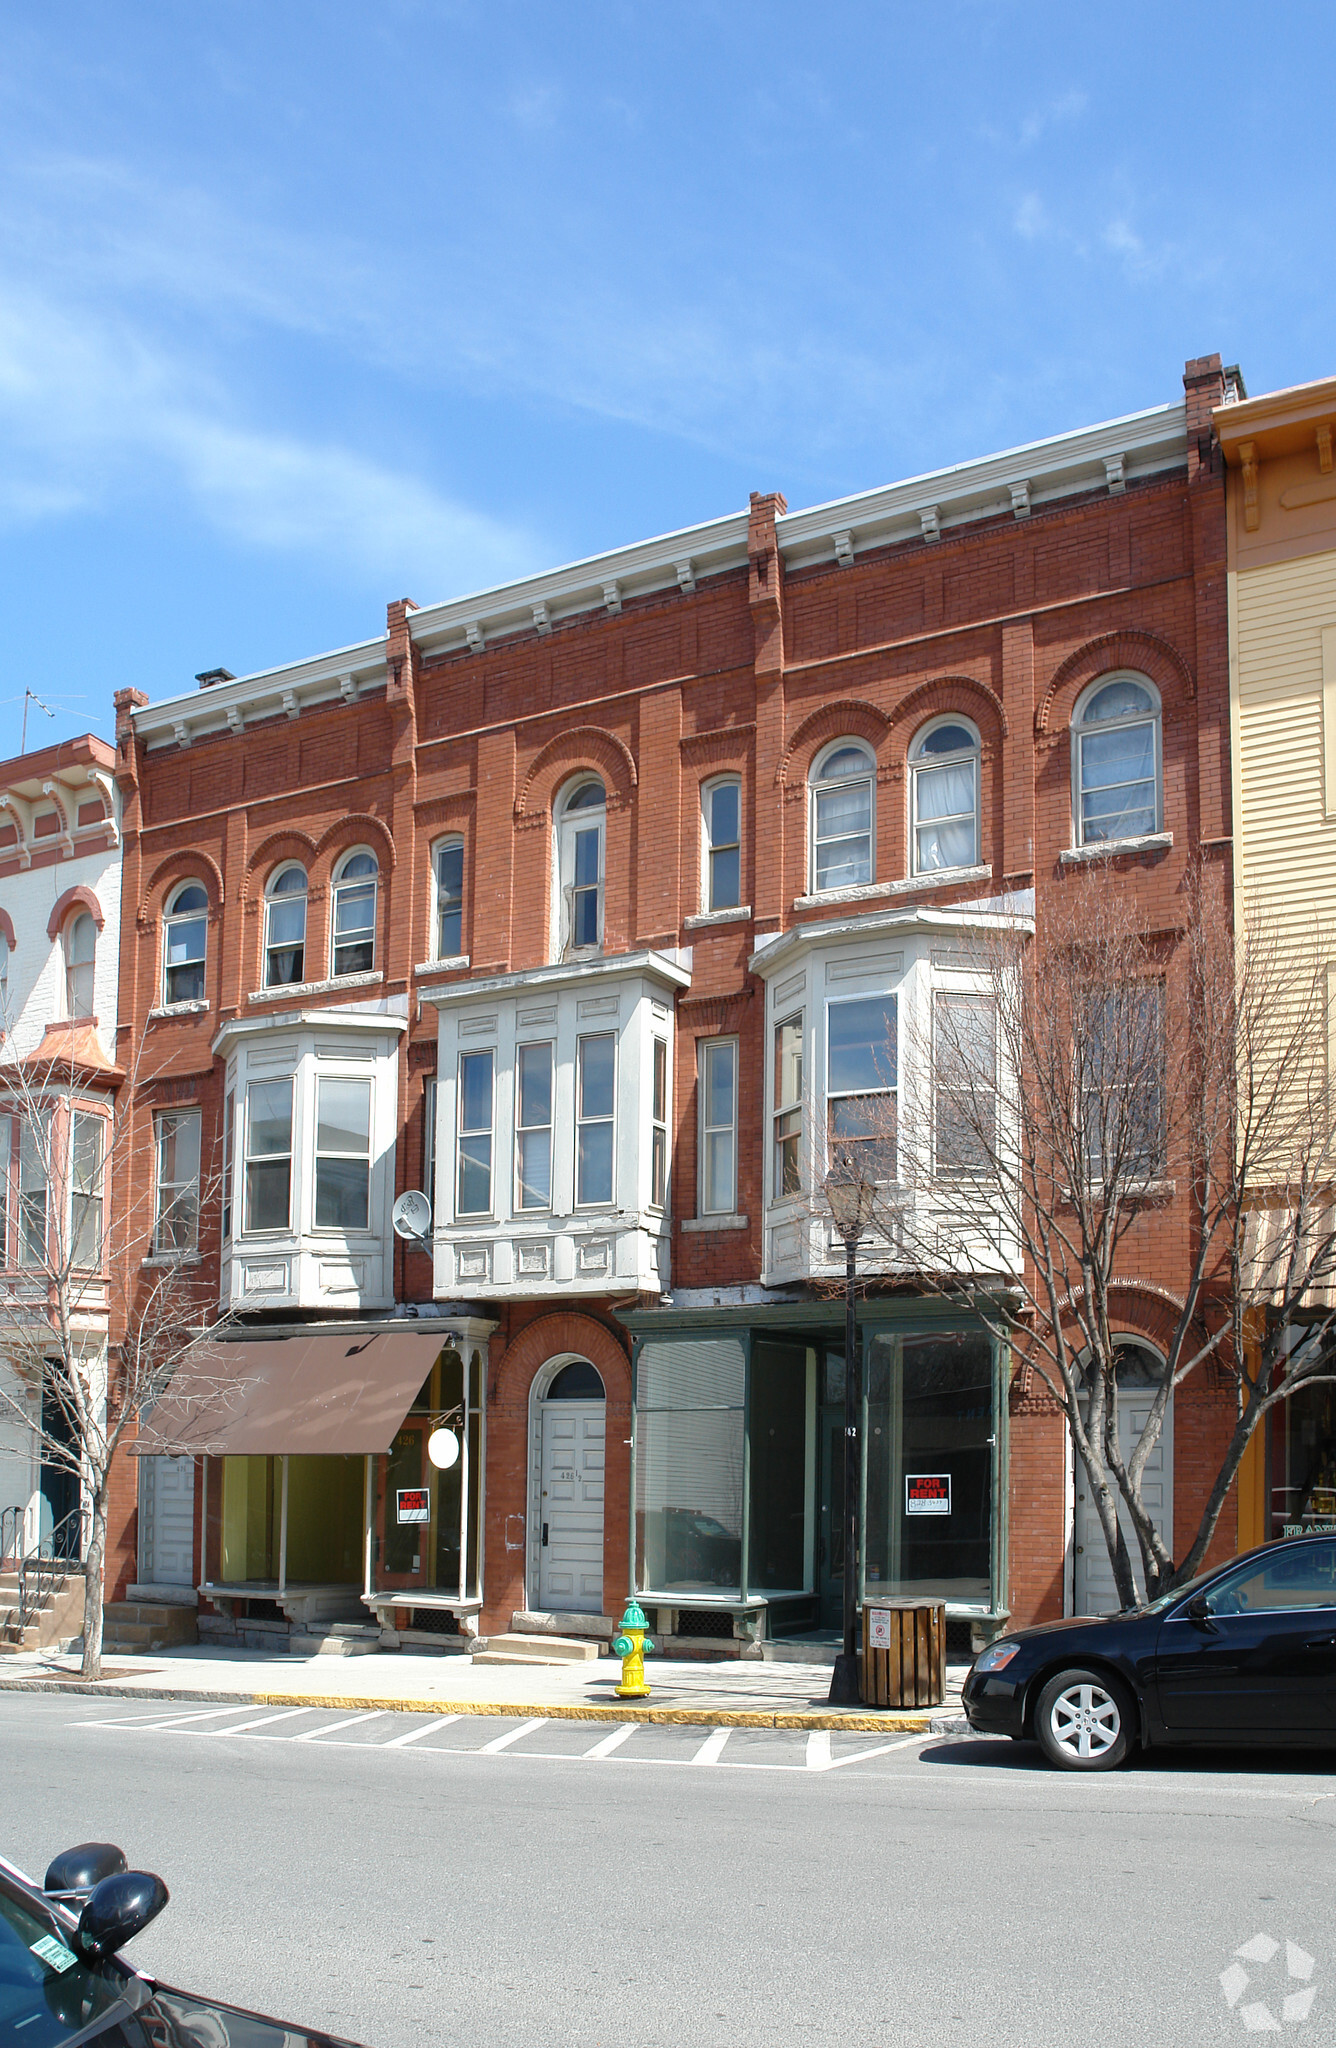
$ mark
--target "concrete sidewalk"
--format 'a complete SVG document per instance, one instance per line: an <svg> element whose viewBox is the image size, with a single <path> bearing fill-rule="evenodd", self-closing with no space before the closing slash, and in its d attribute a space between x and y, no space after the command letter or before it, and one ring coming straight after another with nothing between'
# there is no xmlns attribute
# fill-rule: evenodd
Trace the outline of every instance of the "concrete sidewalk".
<svg viewBox="0 0 1336 2048"><path fill-rule="evenodd" d="M79 1679L77 1656L19 1655L0 1661L0 1691L52 1691L135 1699L278 1705L342 1706L580 1720L684 1722L717 1726L766 1726L928 1732L934 1718L960 1715L960 1690L968 1665L948 1667L946 1702L930 1709L832 1708L827 1701L829 1666L726 1661L711 1663L650 1659L646 1674L652 1690L649 1700L621 1701L614 1696L621 1670L618 1660L604 1659L565 1666L475 1666L470 1657L389 1652L352 1659L259 1654L209 1646L183 1646L136 1660L107 1658L103 1680L90 1685Z"/></svg>

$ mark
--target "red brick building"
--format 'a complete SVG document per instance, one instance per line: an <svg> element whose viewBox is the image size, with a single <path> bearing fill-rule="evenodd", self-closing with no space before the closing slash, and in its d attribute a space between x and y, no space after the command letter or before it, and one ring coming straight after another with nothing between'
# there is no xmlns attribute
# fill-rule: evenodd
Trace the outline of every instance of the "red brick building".
<svg viewBox="0 0 1336 2048"><path fill-rule="evenodd" d="M277 1627L369 1612L398 1635L495 1632L518 1610L615 1615L634 1582L661 1637L747 1642L838 1622L843 1327L830 1287L844 1257L813 1208L828 1132L852 1131L868 1094L920 1086L876 1052L940 991L962 986L964 938L1099 869L1164 930L1194 851L1229 862L1224 490L1209 418L1225 386L1217 357L1188 363L1181 402L806 512L759 494L746 512L452 604L391 604L383 637L241 680L216 670L169 703L118 696L117 761L126 832L120 1064L144 1043L142 1116L200 1118L203 1197L197 1249L233 1322L216 1348L240 1391L180 1406L174 1442L211 1451L196 1487L197 1581L218 1613ZM980 1324L890 1283L865 1301L868 1587L935 1590L976 1633L1083 1601L1063 1426ZM1187 1229L1171 1201L1145 1223L1124 1297L1128 1337L1151 1343ZM1171 1513L1193 1524L1220 1422L1206 1390L1178 1402ZM1142 766L1112 800L1081 734L1086 710L1098 701ZM909 1464L951 1474L951 1527L919 1524L899 1502ZM391 1203L425 1190L418 1239L391 1234Z"/></svg>

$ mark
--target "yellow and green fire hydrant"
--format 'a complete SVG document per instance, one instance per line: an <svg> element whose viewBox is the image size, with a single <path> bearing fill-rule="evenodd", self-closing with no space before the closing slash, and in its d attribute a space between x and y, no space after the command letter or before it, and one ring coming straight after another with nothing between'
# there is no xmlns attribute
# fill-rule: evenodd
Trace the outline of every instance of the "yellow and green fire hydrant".
<svg viewBox="0 0 1336 2048"><path fill-rule="evenodd" d="M622 1659L622 1681L615 1689L616 1696L626 1698L647 1698L651 1690L645 1681L644 1660L646 1654L653 1651L655 1646L646 1633L647 1623L646 1617L635 1597L631 1595L624 1613L619 1634L613 1640L612 1647L615 1654Z"/></svg>

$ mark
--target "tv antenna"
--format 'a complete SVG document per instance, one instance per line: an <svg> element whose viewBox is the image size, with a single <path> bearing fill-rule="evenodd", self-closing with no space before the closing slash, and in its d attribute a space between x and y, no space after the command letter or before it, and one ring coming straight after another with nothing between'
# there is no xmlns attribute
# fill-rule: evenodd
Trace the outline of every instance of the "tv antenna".
<svg viewBox="0 0 1336 2048"><path fill-rule="evenodd" d="M30 688L25 688L21 744L20 753L26 752L26 731L29 703L34 704L50 718L54 718L55 714Z"/></svg>

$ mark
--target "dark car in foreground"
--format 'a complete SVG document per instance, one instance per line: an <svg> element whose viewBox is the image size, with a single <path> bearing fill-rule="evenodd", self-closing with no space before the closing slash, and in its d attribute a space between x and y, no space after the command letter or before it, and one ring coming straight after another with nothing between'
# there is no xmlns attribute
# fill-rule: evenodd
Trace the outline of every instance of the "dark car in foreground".
<svg viewBox="0 0 1336 2048"><path fill-rule="evenodd" d="M1037 1740L1050 1761L1066 1769L1095 1770L1116 1767L1137 1747L1211 1744L1314 1747L1336 1744L1336 1537L1323 1535L1280 1540L1247 1553L1132 1612L1042 1624L1001 1636L978 1657L963 1688L963 1708L973 1731Z"/></svg>
<svg viewBox="0 0 1336 2048"><path fill-rule="evenodd" d="M0 2040L17 2048L75 2048L75 2044L98 2043L100 2048L303 2048L357 2048L355 2044L168 1987L129 1967L116 1952L166 1906L169 1893L159 1877L127 1869L124 1855L112 1845L88 1843L55 1858L40 1889L0 1857Z"/></svg>

